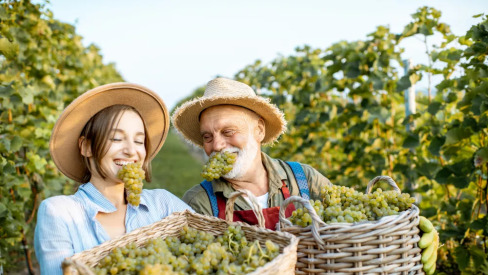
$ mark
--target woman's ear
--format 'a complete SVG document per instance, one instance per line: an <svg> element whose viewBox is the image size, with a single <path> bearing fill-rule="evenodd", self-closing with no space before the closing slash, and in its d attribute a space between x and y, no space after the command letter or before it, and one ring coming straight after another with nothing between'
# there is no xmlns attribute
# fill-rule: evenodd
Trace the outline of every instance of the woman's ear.
<svg viewBox="0 0 488 275"><path fill-rule="evenodd" d="M90 144L89 140L88 140L83 136L81 136L78 141L81 155L85 157L93 157Z"/></svg>

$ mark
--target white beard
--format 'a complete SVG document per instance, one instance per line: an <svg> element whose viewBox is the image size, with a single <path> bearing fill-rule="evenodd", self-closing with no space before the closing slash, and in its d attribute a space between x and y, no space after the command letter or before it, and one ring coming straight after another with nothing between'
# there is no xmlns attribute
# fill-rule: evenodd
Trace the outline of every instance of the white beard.
<svg viewBox="0 0 488 275"><path fill-rule="evenodd" d="M252 135L249 136L249 141L243 149L240 149L236 147L227 148L223 151L228 151L233 153L237 151L237 157L232 170L226 174L221 177L228 179L239 179L243 177L252 165L254 160L256 156L259 152L259 146Z"/></svg>

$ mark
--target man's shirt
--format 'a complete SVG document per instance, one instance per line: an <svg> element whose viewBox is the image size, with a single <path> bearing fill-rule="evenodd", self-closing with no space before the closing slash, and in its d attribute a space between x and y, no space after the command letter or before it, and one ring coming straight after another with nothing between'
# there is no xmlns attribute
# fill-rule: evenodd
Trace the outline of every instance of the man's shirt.
<svg viewBox="0 0 488 275"><path fill-rule="evenodd" d="M268 193L268 207L280 206L284 199L281 192L281 188L284 182L287 186L292 196L300 196L299 186L291 169L286 162L278 159L274 159L263 153L261 153L263 165L267 171L269 188ZM182 199L198 213L213 216L211 204L207 194L202 186L198 184L186 192ZM323 186L331 185L330 181L316 170L309 165L301 164L308 182L310 194L310 199L320 199L320 191ZM220 192L228 199L230 194L236 190L223 178L212 180L212 186L215 193ZM237 198L235 205L235 211L252 209L242 196Z"/></svg>
<svg viewBox="0 0 488 275"><path fill-rule="evenodd" d="M64 259L74 254L94 247L111 239L96 218L97 212L110 213L116 211L116 207L96 189L94 185L89 182L80 186L78 191L74 195L68 196L56 196L44 200L39 207L35 235L35 252L41 268L41 274L62 274L61 264ZM139 207L135 207L129 204L126 212L125 221L126 233L158 221L174 212L183 211L191 208L178 198L166 190L160 189L142 191Z"/></svg>

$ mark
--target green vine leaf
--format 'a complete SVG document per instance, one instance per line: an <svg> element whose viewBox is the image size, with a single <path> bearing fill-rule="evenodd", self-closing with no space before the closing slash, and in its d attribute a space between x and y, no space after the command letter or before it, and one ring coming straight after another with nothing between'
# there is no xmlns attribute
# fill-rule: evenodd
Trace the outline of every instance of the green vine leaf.
<svg viewBox="0 0 488 275"><path fill-rule="evenodd" d="M405 139L403 143L403 147L406 148L414 149L420 145L418 144L420 144L418 135L413 134L409 134Z"/></svg>
<svg viewBox="0 0 488 275"><path fill-rule="evenodd" d="M10 151L13 152L18 152L22 145L22 139L18 136L14 136L10 143Z"/></svg>
<svg viewBox="0 0 488 275"><path fill-rule="evenodd" d="M19 46L17 43L11 42L6 38L0 38L0 54L4 55L7 59L14 59L17 55L19 51Z"/></svg>
<svg viewBox="0 0 488 275"><path fill-rule="evenodd" d="M469 255L470 253L472 260L473 258L474 265L479 267L487 263L487 258L488 258L485 252L482 248L475 246L470 246L469 249Z"/></svg>
<svg viewBox="0 0 488 275"><path fill-rule="evenodd" d="M471 136L472 132L470 129L457 128L453 128L446 133L446 140L445 144L448 145L454 144L459 142Z"/></svg>
<svg viewBox="0 0 488 275"><path fill-rule="evenodd" d="M455 248L455 250L456 262L461 270L465 270L468 267L470 259L470 255L468 251L463 247L461 246L459 246Z"/></svg>

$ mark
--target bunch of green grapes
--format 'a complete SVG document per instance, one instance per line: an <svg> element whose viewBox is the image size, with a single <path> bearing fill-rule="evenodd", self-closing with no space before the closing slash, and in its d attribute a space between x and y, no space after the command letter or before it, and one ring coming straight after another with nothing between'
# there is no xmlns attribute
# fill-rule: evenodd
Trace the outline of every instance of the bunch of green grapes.
<svg viewBox="0 0 488 275"><path fill-rule="evenodd" d="M320 218L327 223L351 223L365 221L373 221L389 215L395 215L410 208L415 201L409 194L403 193L399 193L393 190L389 191L383 191L379 188L372 193L366 194L357 191L349 187L332 185L323 187L320 195L323 200L310 200L311 204ZM289 219L294 224L304 227L311 225L312 221L310 214L304 208L298 208L292 214Z"/></svg>
<svg viewBox="0 0 488 275"><path fill-rule="evenodd" d="M289 218L292 223L300 226L305 227L312 224L312 219L310 215L307 211L308 210L301 208L299 208L295 210ZM314 201L310 199L310 202L313 207L315 211L319 216L321 218L324 214L325 209L323 204L318 200Z"/></svg>
<svg viewBox="0 0 488 275"><path fill-rule="evenodd" d="M171 274L245 274L251 272L264 265L279 255L279 246L268 239L262 247L259 241L248 242L240 226L229 226L226 232L222 235L217 237L207 232L201 231L185 226L180 232L179 236L167 237L166 239L154 238L147 241L143 246L139 247L134 243L113 249L109 254L101 260L94 270L97 275L114 274L135 274L148 275Z"/></svg>
<svg viewBox="0 0 488 275"><path fill-rule="evenodd" d="M204 166L200 176L209 181L219 178L224 175L231 171L236 160L236 154L226 151L220 151L213 155Z"/></svg>
<svg viewBox="0 0 488 275"><path fill-rule="evenodd" d="M142 193L143 183L143 179L145 179L145 172L142 168L142 164L139 162L134 163L130 163L123 166L119 171L117 177L124 182L125 187L126 191L126 196L127 200L130 204L134 206L138 206L140 202L140 194Z"/></svg>

